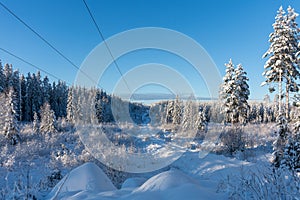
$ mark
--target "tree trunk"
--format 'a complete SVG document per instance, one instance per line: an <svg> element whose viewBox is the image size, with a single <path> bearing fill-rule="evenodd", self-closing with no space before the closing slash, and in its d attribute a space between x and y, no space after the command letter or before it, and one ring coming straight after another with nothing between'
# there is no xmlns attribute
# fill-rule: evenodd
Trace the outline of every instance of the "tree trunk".
<svg viewBox="0 0 300 200"><path fill-rule="evenodd" d="M286 97L285 102L285 115L287 120L289 120L289 88L290 84L288 82L286 85L286 94L285 99Z"/></svg>
<svg viewBox="0 0 300 200"><path fill-rule="evenodd" d="M278 102L279 106L279 116L283 115L282 114L282 110L281 106L282 102L282 84L281 69L279 72L279 80L278 84L279 94Z"/></svg>

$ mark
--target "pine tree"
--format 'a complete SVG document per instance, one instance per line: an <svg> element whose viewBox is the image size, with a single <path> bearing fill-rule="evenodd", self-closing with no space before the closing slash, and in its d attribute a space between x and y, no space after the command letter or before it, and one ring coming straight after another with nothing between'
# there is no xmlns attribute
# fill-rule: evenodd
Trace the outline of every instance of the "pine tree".
<svg viewBox="0 0 300 200"><path fill-rule="evenodd" d="M300 110L298 108L294 108L296 109L295 117L291 119L294 121L293 128L293 133L292 133L286 136L288 137L284 150L283 151L283 154L280 165L289 169L294 173L299 173L300 171L300 117L299 113L296 112Z"/></svg>
<svg viewBox="0 0 300 200"><path fill-rule="evenodd" d="M39 110L43 105L43 98L42 85L40 72L38 70L37 75L34 73L32 74L31 83L31 87L33 88L30 88L31 90L32 99L31 100L32 104L31 119L30 121L34 120L33 119L34 112L39 112Z"/></svg>
<svg viewBox="0 0 300 200"><path fill-rule="evenodd" d="M244 70L241 64L239 64L235 70L234 76L235 86L236 90L235 91L237 97L238 103L237 109L239 120L239 122L244 123L242 124L246 123L249 109L249 106L247 101L249 97L250 93L248 84L247 83L248 79L247 74Z"/></svg>
<svg viewBox="0 0 300 200"><path fill-rule="evenodd" d="M270 34L269 42L271 43L269 48L263 57L269 57L264 67L265 69L263 74L267 80L261 84L265 84L278 83L278 116L278 137L274 144L274 151L273 155L275 156L274 163L275 167L279 167L283 161L284 155L286 153L284 149L288 144L291 137L291 133L288 127L289 113L289 92L294 92L299 90L295 80L300 77L299 68L299 58L300 46L298 45L299 35L299 30L295 21L297 16L297 15L291 7L288 8L288 14L286 15L282 7L280 7L275 18L275 22L273 25L274 32ZM285 116L282 111L282 87L285 83L285 103L286 101L285 110Z"/></svg>
<svg viewBox="0 0 300 200"><path fill-rule="evenodd" d="M97 90L96 94L95 103L95 110L98 123L100 123L104 122L103 109L104 111L103 107L104 105L102 101L102 95L101 97L102 92L101 90Z"/></svg>
<svg viewBox="0 0 300 200"><path fill-rule="evenodd" d="M287 143L285 146L282 158L280 165L283 167L286 167L294 172L299 173L300 171L300 135L298 131L295 136L288 139Z"/></svg>
<svg viewBox="0 0 300 200"><path fill-rule="evenodd" d="M165 117L166 121L166 124L173 123L174 109L174 102L175 101L171 100L167 102L166 115L166 119Z"/></svg>
<svg viewBox="0 0 300 200"><path fill-rule="evenodd" d="M47 76L43 79L42 86L42 94L43 98L42 103L44 104L46 102L50 102L50 97L52 88L51 87L51 83L50 85L49 80Z"/></svg>
<svg viewBox="0 0 300 200"><path fill-rule="evenodd" d="M202 132L207 132L207 121L204 110L202 109L200 109L198 113L197 119L196 121L196 125L195 123L197 130L198 130Z"/></svg>
<svg viewBox="0 0 300 200"><path fill-rule="evenodd" d="M66 108L67 108L68 90L67 86L66 86L65 82L59 81L58 82L58 83L53 82L52 86L52 90L50 99L50 103L51 107L55 113L56 116L59 117L65 117L67 113Z"/></svg>
<svg viewBox="0 0 300 200"><path fill-rule="evenodd" d="M221 89L220 96L224 103L225 123L230 123L234 124L239 122L243 124L247 122L248 116L249 106L247 101L249 97L250 92L249 91L249 87L247 83L248 79L246 75L247 74L244 70L241 64L238 65L236 69L235 69L231 59L230 59L229 63L225 64L226 68L226 73L223 79L223 84L221 85Z"/></svg>
<svg viewBox="0 0 300 200"><path fill-rule="evenodd" d="M90 119L91 124L96 124L98 123L97 112L99 111L96 111L97 101L96 97L97 95L97 90L94 88L89 91L88 101L87 101L89 106L88 107L88 111L89 115L88 116Z"/></svg>
<svg viewBox="0 0 300 200"><path fill-rule="evenodd" d="M4 91L8 92L10 89L11 88L13 87L13 72L12 65L6 64L5 64L4 68L4 72L3 72L5 77L4 86Z"/></svg>
<svg viewBox="0 0 300 200"><path fill-rule="evenodd" d="M14 94L15 102L16 116L19 122L21 118L21 89L20 74L18 70L14 70L16 71L13 71L12 77Z"/></svg>
<svg viewBox="0 0 300 200"><path fill-rule="evenodd" d="M36 133L40 132L39 131L39 120L38 115L35 111L33 118L33 131Z"/></svg>
<svg viewBox="0 0 300 200"><path fill-rule="evenodd" d="M0 92L1 94L4 90L5 84L4 80L5 82L5 77L3 71L3 67L0 59Z"/></svg>
<svg viewBox="0 0 300 200"><path fill-rule="evenodd" d="M30 88L31 84L30 85L31 81L31 76L29 72L26 77L25 84L25 92L24 101L24 105L23 120L26 121L31 121L31 114L32 108L31 110L32 105L31 100L31 92Z"/></svg>
<svg viewBox="0 0 300 200"><path fill-rule="evenodd" d="M51 108L49 103L47 102L42 106L41 110L41 114L40 131L42 133L52 133L56 132L55 123L55 116L54 112Z"/></svg>
<svg viewBox="0 0 300 200"><path fill-rule="evenodd" d="M21 95L20 100L21 101L20 104L20 121L23 121L25 116L25 109L26 93L26 82L25 78L23 74L21 74L20 79L20 92L21 90L20 95Z"/></svg>
<svg viewBox="0 0 300 200"><path fill-rule="evenodd" d="M182 126L184 130L194 130L195 128L196 114L196 106L194 102L193 102L191 98L187 100L184 107L183 117L182 122Z"/></svg>
<svg viewBox="0 0 300 200"><path fill-rule="evenodd" d="M300 48L299 44L300 34L299 36L300 30L296 21L296 19L298 15L299 14L295 13L294 9L289 6L287 9L288 12L286 18L286 22L289 28L289 31L287 35L288 41L288 52L286 49L287 57L288 57L287 64L288 70L287 68L288 74L288 76L286 86L286 107L285 105L286 113L286 118L289 119L289 110L289 92L298 92L299 90L298 84L296 82L297 79L300 78L300 74L299 70L300 66Z"/></svg>
<svg viewBox="0 0 300 200"><path fill-rule="evenodd" d="M226 73L223 79L223 83L221 86L220 98L224 101L224 105L225 123L233 122L232 121L233 110L234 98L235 98L234 93L235 90L234 85L234 78L233 80L234 72L234 66L231 59L230 59L228 64L225 64L226 68Z"/></svg>
<svg viewBox="0 0 300 200"><path fill-rule="evenodd" d="M288 126L287 120L286 120L284 115L282 113L280 117L279 115L278 124L278 133L277 131L278 136L276 140L274 141L273 146L273 154L274 160L273 158L273 163L275 167L280 167L282 160L284 157L284 149L287 144L287 140L288 138L291 134L289 129Z"/></svg>
<svg viewBox="0 0 300 200"><path fill-rule="evenodd" d="M15 101L14 92L13 88L10 88L7 95L5 102L4 111L4 125L3 130L4 134L13 146L14 145L18 143L20 139L19 134L19 127L16 114L17 113L15 107Z"/></svg>
<svg viewBox="0 0 300 200"><path fill-rule="evenodd" d="M74 124L75 122L75 111L76 109L74 105L74 91L73 93L74 88L72 87L70 87L68 92L67 107L67 119L69 123Z"/></svg>
<svg viewBox="0 0 300 200"><path fill-rule="evenodd" d="M173 117L172 121L174 125L180 125L181 123L182 118L182 114L181 101L179 100L179 96L177 95L175 100L174 103Z"/></svg>
<svg viewBox="0 0 300 200"><path fill-rule="evenodd" d="M4 93L0 93L0 133L1 135L5 135L4 129L5 117L7 109L6 106L6 98Z"/></svg>
<svg viewBox="0 0 300 200"><path fill-rule="evenodd" d="M298 37L299 30L295 21L297 15L290 7L288 10L288 15L286 15L282 7L280 7L275 18L275 22L273 25L274 32L270 34L269 42L271 43L268 50L263 57L269 57L264 67L265 71L264 71L263 75L266 79L262 84L262 85L274 83L278 83L279 107L279 116L282 112L281 106L282 102L282 86L285 82L286 86L286 117L288 120L289 106L289 92L298 90L297 84L296 86L295 81L300 75L299 70L299 60L298 56L300 49L298 43L299 35Z"/></svg>

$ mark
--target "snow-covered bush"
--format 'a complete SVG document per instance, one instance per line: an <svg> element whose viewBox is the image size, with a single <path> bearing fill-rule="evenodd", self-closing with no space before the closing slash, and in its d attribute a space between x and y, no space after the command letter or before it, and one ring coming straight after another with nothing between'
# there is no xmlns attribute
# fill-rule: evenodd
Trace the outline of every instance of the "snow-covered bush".
<svg viewBox="0 0 300 200"><path fill-rule="evenodd" d="M237 151L244 150L245 144L244 132L242 128L237 126L233 126L231 127L225 127L225 128L221 134L220 137L222 148L221 146L221 151L225 154L233 155L233 153Z"/></svg>
<svg viewBox="0 0 300 200"><path fill-rule="evenodd" d="M240 174L236 174L229 176L225 179L220 182L218 188L218 192L228 192L228 199L238 200L249 199L294 199L300 195L300 182L299 177L295 176L289 171L271 167L262 166L258 169L250 170L251 169L246 170L241 167Z"/></svg>

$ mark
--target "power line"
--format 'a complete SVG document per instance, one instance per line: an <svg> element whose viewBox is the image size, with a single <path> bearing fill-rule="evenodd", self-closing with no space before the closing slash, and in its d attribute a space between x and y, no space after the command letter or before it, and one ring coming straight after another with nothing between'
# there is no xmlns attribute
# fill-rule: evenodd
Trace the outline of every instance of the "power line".
<svg viewBox="0 0 300 200"><path fill-rule="evenodd" d="M116 60L113 55L103 35L94 17L85 0L83 0L83 1L88 12L98 32L106 47L110 55L113 60L113 62L115 65L124 82L126 86L129 91L130 92L131 92L130 88L120 69L118 64L117 64Z"/></svg>
<svg viewBox="0 0 300 200"><path fill-rule="evenodd" d="M55 75L39 67L24 59L18 56L7 50L0 47L0 50L8 54L21 61L43 72L51 77L52 77L58 80L58 81L61 80L63 79L61 79ZM69 83L65 81L68 85L73 85Z"/></svg>
<svg viewBox="0 0 300 200"><path fill-rule="evenodd" d="M0 1L0 5L8 12L13 16L26 27L32 32L45 43L53 50L70 64L77 69L82 73L89 79L93 82L97 84L98 86L98 83L94 80L87 74L83 71L73 62L68 58L60 51L56 48L41 35L36 31L32 28L25 22L12 11L6 6L1 2ZM100 87L103 89L101 86Z"/></svg>

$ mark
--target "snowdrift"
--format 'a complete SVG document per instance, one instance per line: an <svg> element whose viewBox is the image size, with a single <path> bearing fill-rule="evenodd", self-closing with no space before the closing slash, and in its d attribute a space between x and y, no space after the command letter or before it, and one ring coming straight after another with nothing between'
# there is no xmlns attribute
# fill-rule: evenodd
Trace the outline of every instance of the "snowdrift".
<svg viewBox="0 0 300 200"><path fill-rule="evenodd" d="M152 199L166 200L170 199L175 200L190 199L188 200L217 199L227 199L227 194L223 192L217 192L218 185L222 179L238 172L240 167L251 167L252 165L246 162L228 158L223 156L211 154L200 160L197 152L190 152L185 154L178 160L172 164L172 168L168 171L157 174L147 180L140 175L142 177L135 177L127 179L123 184L120 190L116 189L109 179L99 167L92 163L87 163L73 170L58 183L49 195L47 199L64 199L81 200L85 199L94 200L118 199L127 200L154 200Z"/></svg>
<svg viewBox="0 0 300 200"><path fill-rule="evenodd" d="M92 163L86 163L76 168L66 175L53 189L49 194L47 199L61 199L70 195L78 193L82 191L89 191L93 193L97 193L107 191L112 191L117 189L115 187L110 180L106 175L96 164Z"/></svg>
<svg viewBox="0 0 300 200"><path fill-rule="evenodd" d="M134 189L142 185L147 179L146 179L142 177L136 177L134 178L128 178L122 185L122 189Z"/></svg>
<svg viewBox="0 0 300 200"><path fill-rule="evenodd" d="M180 171L175 169L171 169L170 171L163 172L159 174L154 176L147 181L140 187L133 192L137 192L156 191L163 191L171 188L175 188L181 186L185 184L191 184L198 185L198 183L194 180L186 175Z"/></svg>

